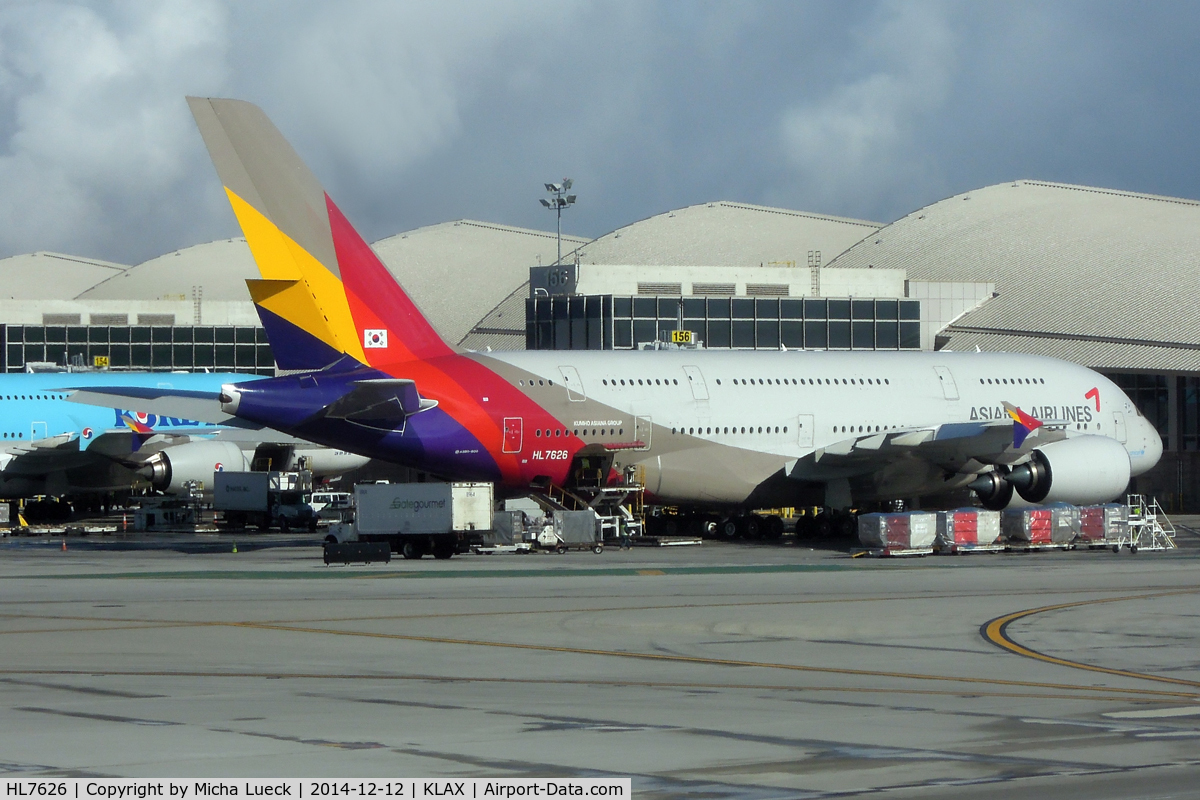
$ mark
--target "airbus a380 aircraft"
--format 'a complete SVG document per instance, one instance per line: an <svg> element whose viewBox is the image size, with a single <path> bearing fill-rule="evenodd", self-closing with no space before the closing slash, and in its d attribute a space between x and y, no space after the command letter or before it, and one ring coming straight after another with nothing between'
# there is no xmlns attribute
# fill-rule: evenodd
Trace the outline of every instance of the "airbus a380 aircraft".
<svg viewBox="0 0 1200 800"><path fill-rule="evenodd" d="M453 479L489 480L517 490L553 483L570 487L587 470L615 479L626 465L636 467L656 502L725 509L820 505L842 508L878 500L902 499L970 486L990 508L1005 507L1017 492L1028 501L1056 500L1083 503L1111 500L1160 459L1160 436L1116 385L1089 369L1052 359L1005 353L746 352L689 350L466 353L446 345L259 107L236 100L189 98L189 103L263 278L248 283L281 367L307 372L247 383L231 382L219 394L222 412L336 447L416 467ZM150 410L173 408L170 392L140 398ZM79 398L102 403L91 392Z"/></svg>

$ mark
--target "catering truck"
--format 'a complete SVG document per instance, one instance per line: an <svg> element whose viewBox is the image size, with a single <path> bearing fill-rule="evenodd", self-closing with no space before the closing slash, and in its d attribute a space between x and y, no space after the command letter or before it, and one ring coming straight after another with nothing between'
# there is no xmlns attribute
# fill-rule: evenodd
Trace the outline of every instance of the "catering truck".
<svg viewBox="0 0 1200 800"><path fill-rule="evenodd" d="M418 559L428 553L439 559L447 559L468 549L474 534L490 530L493 523L493 485L489 483L418 483L396 484L356 484L354 492L352 521L331 525L325 541L332 544L351 541L386 542L406 559Z"/></svg>

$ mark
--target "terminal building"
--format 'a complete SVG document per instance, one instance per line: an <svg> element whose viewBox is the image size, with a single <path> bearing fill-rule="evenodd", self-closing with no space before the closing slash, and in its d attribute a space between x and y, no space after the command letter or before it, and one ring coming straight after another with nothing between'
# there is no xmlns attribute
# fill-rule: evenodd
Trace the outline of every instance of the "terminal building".
<svg viewBox="0 0 1200 800"><path fill-rule="evenodd" d="M592 240L563 236L563 263L557 263L555 234L465 219L421 228L376 241L376 251L447 341L469 349L629 349L659 346L675 331L687 331L695 347L746 349L1003 350L1047 355L1083 364L1111 376L1158 428L1165 444L1164 460L1136 486L1173 509L1200 509L1200 327L1181 288L1200 275L1200 202L1030 180L988 186L942 200L888 224L730 202L705 203L656 215ZM274 360L243 283L258 273L242 239L199 244L131 267L69 254L36 253L0 260L7 290L0 299L3 370L11 372L65 365L154 370L221 369L271 374Z"/></svg>

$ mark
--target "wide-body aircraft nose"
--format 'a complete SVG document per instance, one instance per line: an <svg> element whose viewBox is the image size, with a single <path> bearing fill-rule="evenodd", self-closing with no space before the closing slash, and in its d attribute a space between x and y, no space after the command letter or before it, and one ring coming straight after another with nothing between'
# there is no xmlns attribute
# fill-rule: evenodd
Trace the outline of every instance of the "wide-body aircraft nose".
<svg viewBox="0 0 1200 800"><path fill-rule="evenodd" d="M1127 446L1130 454L1131 474L1135 476L1145 473L1158 463L1163 453L1163 447L1160 435L1146 417L1138 416L1136 420L1136 432L1131 436Z"/></svg>

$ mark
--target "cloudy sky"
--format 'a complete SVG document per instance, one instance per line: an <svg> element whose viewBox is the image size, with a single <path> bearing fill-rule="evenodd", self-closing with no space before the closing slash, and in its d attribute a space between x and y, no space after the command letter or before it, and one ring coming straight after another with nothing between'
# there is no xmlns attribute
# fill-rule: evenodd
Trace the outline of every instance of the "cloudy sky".
<svg viewBox="0 0 1200 800"><path fill-rule="evenodd" d="M368 239L460 217L552 230L553 218L537 204L544 182L573 176L580 201L564 217L564 232L592 236L672 208L718 199L757 203L887 222L946 196L1000 181L1029 177L1200 199L1200 7L1193 3L735 2L446 2L223 2L212 0L133 2L5 2L0 5L0 256L46 249L133 264L170 250L239 233L183 100L185 94L238 97L261 104Z"/></svg>

